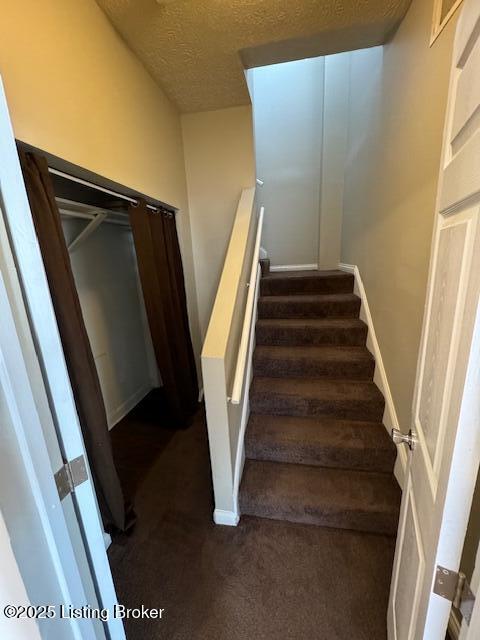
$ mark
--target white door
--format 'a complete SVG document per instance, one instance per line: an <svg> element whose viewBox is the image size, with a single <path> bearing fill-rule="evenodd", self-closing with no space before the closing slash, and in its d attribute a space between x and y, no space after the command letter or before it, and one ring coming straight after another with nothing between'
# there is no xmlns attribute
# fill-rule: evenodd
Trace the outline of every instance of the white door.
<svg viewBox="0 0 480 640"><path fill-rule="evenodd" d="M89 620L61 620L59 606L75 603L75 607L90 604L97 606L96 600L92 603L87 597L76 559L51 468L48 450L43 436L39 413L35 403L5 281L9 275L5 270L4 251L0 258L0 464L0 506L14 553L31 603L36 606L55 604L54 616L39 618L38 623L42 637L47 638L62 637L66 640L106 638L100 625ZM21 602L2 602L1 617L6 605L21 605ZM55 453L61 466L60 450ZM8 625L8 619L3 619L1 624Z"/></svg>
<svg viewBox="0 0 480 640"><path fill-rule="evenodd" d="M68 603L108 609L110 616L105 623L89 620L63 621L62 631L51 629L52 625L62 624L58 619L43 621L40 626L42 637L83 640L125 640L122 621L111 616L117 600L107 557L99 513L91 477L60 501L53 478L66 460L70 461L86 454L50 295L26 194L2 84L0 80L0 354L0 366L2 395L0 399L2 429L0 433L0 504L29 598L34 605Z"/></svg>
<svg viewBox="0 0 480 640"><path fill-rule="evenodd" d="M388 640L444 640L451 606L447 600L433 593L436 566L458 571L480 456L480 224L480 1L466 0L457 28L434 232L427 299L412 415L412 427L418 438L418 444L408 461L399 527L388 615ZM470 639L480 638L480 630L472 618Z"/></svg>

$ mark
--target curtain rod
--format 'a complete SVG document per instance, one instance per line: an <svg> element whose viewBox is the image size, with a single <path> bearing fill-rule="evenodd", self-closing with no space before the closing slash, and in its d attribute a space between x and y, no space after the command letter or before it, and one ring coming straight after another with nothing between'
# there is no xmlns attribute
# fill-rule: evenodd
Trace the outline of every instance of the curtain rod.
<svg viewBox="0 0 480 640"><path fill-rule="evenodd" d="M138 205L138 200L125 195L103 187L74 176L48 166L48 171L53 174L78 183L124 200L129 202L134 205ZM163 211L160 208L147 204L147 208L155 212ZM173 212L166 208L165 211L173 215Z"/></svg>

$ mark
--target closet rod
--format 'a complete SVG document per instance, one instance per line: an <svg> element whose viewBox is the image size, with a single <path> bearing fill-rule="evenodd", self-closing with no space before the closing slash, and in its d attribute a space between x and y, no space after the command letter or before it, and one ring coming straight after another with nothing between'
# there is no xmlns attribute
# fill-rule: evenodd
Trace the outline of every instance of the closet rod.
<svg viewBox="0 0 480 640"><path fill-rule="evenodd" d="M77 177L71 175L63 172L59 170L49 167L48 169L50 173L67 179L78 183L124 200L136 205L139 201L132 198L123 194L105 188ZM155 212L161 210L151 205L147 204L147 208Z"/></svg>

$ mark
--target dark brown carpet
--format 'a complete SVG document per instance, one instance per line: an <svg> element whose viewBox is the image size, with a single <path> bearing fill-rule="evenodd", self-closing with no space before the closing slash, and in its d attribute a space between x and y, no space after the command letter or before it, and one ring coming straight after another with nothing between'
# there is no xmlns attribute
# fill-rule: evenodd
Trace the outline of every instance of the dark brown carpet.
<svg viewBox="0 0 480 640"><path fill-rule="evenodd" d="M359 318L360 300L354 293L354 276L338 271L269 272L267 263L263 268L253 364L253 379L250 389L250 415L246 433L246 460L239 496L241 512L253 516L305 524L396 535L401 495L393 471L397 451L382 423L385 401L374 381L375 360L366 345L367 327Z"/></svg>
<svg viewBox="0 0 480 640"><path fill-rule="evenodd" d="M215 526L212 522L213 508L205 420L201 411L190 429L176 432L168 430L168 421L154 414L151 403L146 410L133 412L111 432L122 481L136 490L135 505L139 520L132 536L111 546L109 554L119 600L129 608L142 605L165 608L164 620L133 620L126 623L127 640L386 640L386 610L395 540L385 536L248 517L243 517L237 528Z"/></svg>

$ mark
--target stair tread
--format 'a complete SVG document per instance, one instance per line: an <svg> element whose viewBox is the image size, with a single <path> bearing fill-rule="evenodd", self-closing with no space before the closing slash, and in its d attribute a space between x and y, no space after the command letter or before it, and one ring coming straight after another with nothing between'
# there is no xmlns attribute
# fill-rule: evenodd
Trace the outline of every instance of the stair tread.
<svg viewBox="0 0 480 640"><path fill-rule="evenodd" d="M336 277L351 278L352 276L346 272L339 270L315 270L284 271L271 271L266 275L261 278L265 280L288 279L299 278L297 279L308 278L316 278L320 279Z"/></svg>
<svg viewBox="0 0 480 640"><path fill-rule="evenodd" d="M375 359L366 347L358 346L332 346L328 345L310 346L287 346L265 345L258 345L255 349L255 356L263 358L296 359L300 358L305 359L312 359L335 361L353 361L371 362Z"/></svg>
<svg viewBox="0 0 480 640"><path fill-rule="evenodd" d="M347 529L358 525L349 521L349 514L358 514L369 517L373 514L382 514L393 518L392 528L399 509L400 501L400 490L393 474L375 472L328 468L268 461L246 460L240 494L240 501L242 512L256 515L260 512L266 517L279 517L296 521L310 521L335 516L344 520ZM331 526L343 526L337 522Z"/></svg>
<svg viewBox="0 0 480 640"><path fill-rule="evenodd" d="M306 294L303 293L299 294L273 295L261 295L258 300L273 304L281 302L292 302L302 304L312 302L350 302L359 300L358 296L353 293L324 293Z"/></svg>
<svg viewBox="0 0 480 640"><path fill-rule="evenodd" d="M368 448L395 451L395 447L383 424L378 422L344 420L324 418L316 418L289 416L279 416L268 414L251 414L249 420L246 433L247 441L261 441L265 443L289 444L296 445L303 443L308 445L331 446L363 450Z"/></svg>
<svg viewBox="0 0 480 640"><path fill-rule="evenodd" d="M290 328L294 329L303 328L318 329L335 328L344 328L353 329L366 327L366 324L361 320L357 318L330 318L259 318L255 326L260 327Z"/></svg>
<svg viewBox="0 0 480 640"><path fill-rule="evenodd" d="M332 399L342 399L349 398L363 400L377 400L383 402L383 397L380 391L372 381L364 381L322 378L282 378L257 376L253 378L251 389L253 393L271 393L305 397L306 398L322 398L327 396Z"/></svg>

